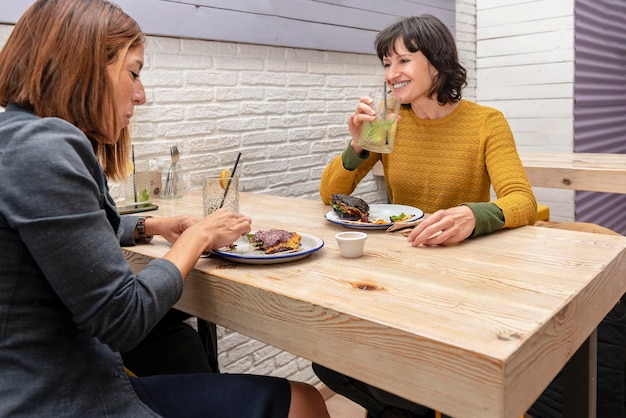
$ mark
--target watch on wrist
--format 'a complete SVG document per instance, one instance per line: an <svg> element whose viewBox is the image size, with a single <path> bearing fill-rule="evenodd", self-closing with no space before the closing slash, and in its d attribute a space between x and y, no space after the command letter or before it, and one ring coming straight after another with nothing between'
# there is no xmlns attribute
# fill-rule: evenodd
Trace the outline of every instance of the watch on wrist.
<svg viewBox="0 0 626 418"><path fill-rule="evenodd" d="M144 217L139 217L135 228L139 237L136 240L136 242L142 242L146 243L149 242L153 239L153 235L146 235L145 232L145 220L148 218L152 218L152 216L148 216Z"/></svg>

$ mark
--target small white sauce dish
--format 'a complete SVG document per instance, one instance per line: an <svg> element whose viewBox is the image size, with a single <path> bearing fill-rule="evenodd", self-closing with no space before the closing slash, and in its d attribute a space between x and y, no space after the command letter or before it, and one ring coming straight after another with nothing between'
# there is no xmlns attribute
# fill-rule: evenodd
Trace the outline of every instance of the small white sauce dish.
<svg viewBox="0 0 626 418"><path fill-rule="evenodd" d="M363 232L350 231L348 232L342 232L335 235L339 248L341 256L348 258L357 258L363 255L365 243L367 238L367 234Z"/></svg>

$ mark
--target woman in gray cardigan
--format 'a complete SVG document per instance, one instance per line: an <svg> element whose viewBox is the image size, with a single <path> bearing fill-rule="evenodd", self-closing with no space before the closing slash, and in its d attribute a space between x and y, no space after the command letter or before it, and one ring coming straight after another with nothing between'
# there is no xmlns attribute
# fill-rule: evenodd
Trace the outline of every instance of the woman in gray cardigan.
<svg viewBox="0 0 626 418"><path fill-rule="evenodd" d="M124 371L119 352L132 349L180 297L184 279L204 251L229 244L250 230L250 217L222 210L200 220L189 217L167 218L120 218L107 189L106 178L122 179L130 147L128 125L135 106L145 103L145 94L139 75L143 65L144 36L134 20L106 0L37 0L22 16L0 53L0 105L6 108L0 116L0 351L0 416L145 417L163 416L208 417L328 417L322 397L312 386L264 376L207 374L170 375L130 378ZM134 275L119 246L161 234L174 243L168 252Z"/></svg>

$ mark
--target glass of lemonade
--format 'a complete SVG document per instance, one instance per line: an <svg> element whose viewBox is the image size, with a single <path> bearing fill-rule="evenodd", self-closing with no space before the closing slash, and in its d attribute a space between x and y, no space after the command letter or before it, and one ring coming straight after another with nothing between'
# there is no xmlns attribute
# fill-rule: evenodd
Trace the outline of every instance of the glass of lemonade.
<svg viewBox="0 0 626 418"><path fill-rule="evenodd" d="M149 203L151 200L151 194L149 162L147 161L137 161L131 164L131 170L124 185L125 197L125 204L132 204Z"/></svg>
<svg viewBox="0 0 626 418"><path fill-rule="evenodd" d="M203 180L203 198L204 216L212 213L221 207L221 206L233 212L239 212L239 192L238 175L231 177L230 174L227 176L223 176L208 177Z"/></svg>
<svg viewBox="0 0 626 418"><path fill-rule="evenodd" d="M359 144L361 148L378 153L390 153L393 148L397 123L399 108L400 110L400 99L391 93L383 92L369 94L373 100L372 107L376 113L376 119L372 121L367 121L363 123Z"/></svg>

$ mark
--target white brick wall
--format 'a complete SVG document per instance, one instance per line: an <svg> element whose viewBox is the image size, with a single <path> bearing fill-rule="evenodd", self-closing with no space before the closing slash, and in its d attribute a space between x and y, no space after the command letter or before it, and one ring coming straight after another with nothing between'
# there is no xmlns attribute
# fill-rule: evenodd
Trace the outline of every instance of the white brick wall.
<svg viewBox="0 0 626 418"><path fill-rule="evenodd" d="M318 200L319 178L324 167L345 146L348 136L346 121L361 95L383 86L382 70L375 56L288 48L156 37L149 37L146 52L146 66L142 74L147 94L147 104L137 109L132 126L136 158L167 158L169 146L178 144L187 189L199 188L203 177L233 165L237 152L241 151L240 185L243 190L285 196L297 196ZM359 192L370 200L379 201L385 197L381 181L370 176L359 188ZM112 193L117 199L122 197L118 185L112 184Z"/></svg>

